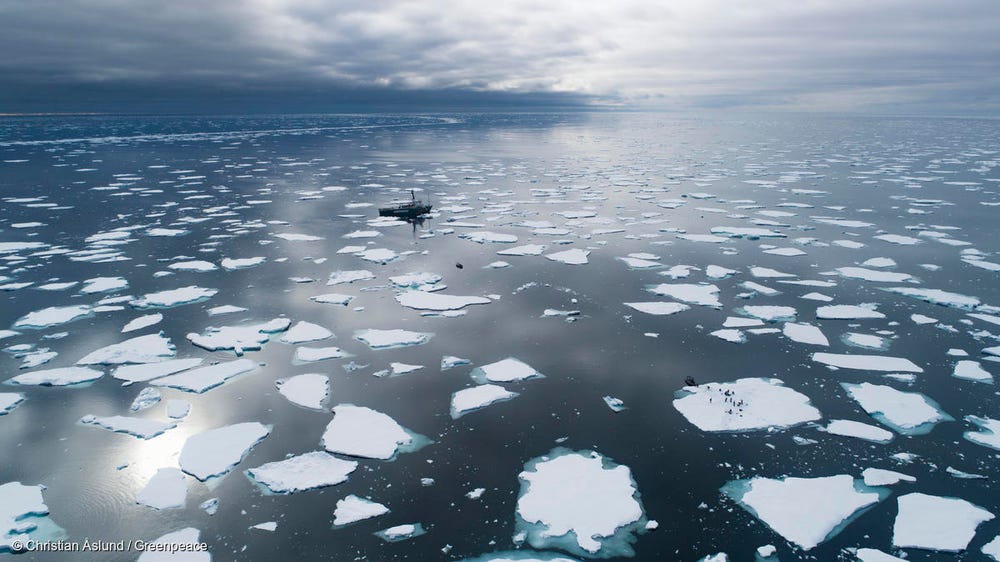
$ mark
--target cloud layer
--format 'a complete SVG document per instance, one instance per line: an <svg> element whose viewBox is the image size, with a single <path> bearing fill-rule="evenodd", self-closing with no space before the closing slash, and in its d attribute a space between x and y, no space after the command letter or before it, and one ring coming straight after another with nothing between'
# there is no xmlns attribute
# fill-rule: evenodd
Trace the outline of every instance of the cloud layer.
<svg viewBox="0 0 1000 562"><path fill-rule="evenodd" d="M169 2L122 0L8 0L0 7L0 110L30 108L156 103L174 108L228 99L229 103L300 103L317 110L377 101L391 105L602 104L665 108L748 108L887 112L996 113L1000 105L1000 6L996 0L756 0L685 0L666 2L643 0L517 0L501 2L370 0L176 0Z"/></svg>

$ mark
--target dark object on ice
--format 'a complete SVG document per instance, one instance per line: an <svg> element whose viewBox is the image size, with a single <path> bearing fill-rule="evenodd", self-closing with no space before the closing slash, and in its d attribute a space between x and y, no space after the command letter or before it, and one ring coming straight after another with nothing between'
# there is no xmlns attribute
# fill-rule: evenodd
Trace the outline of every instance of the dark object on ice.
<svg viewBox="0 0 1000 562"><path fill-rule="evenodd" d="M687 377L686 377L684 381L685 385L690 386L699 386L696 382L693 377L689 376Z"/></svg>
<svg viewBox="0 0 1000 562"><path fill-rule="evenodd" d="M416 199L413 190L410 190L411 196L411 200L394 204L390 206L379 208L379 216L390 216L410 219L418 217L429 212L432 207L431 203Z"/></svg>
<svg viewBox="0 0 1000 562"><path fill-rule="evenodd" d="M459 263L457 263L455 264L456 268L461 269L464 267L463 264Z"/></svg>

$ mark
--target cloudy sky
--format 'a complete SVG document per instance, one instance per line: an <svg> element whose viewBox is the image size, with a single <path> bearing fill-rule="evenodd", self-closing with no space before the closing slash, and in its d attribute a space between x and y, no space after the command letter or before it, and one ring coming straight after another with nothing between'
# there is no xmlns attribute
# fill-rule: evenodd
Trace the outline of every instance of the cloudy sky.
<svg viewBox="0 0 1000 562"><path fill-rule="evenodd" d="M1000 111L1000 0L214 0L0 0L0 111L80 111L347 110L372 106L417 109L439 107L613 107L676 110L776 110L999 115Z"/></svg>

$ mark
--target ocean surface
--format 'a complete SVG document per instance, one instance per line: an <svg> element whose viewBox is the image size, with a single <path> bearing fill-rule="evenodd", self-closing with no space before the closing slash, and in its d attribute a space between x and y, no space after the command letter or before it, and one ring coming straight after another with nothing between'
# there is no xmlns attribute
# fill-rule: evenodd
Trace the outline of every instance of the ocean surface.
<svg viewBox="0 0 1000 562"><path fill-rule="evenodd" d="M0 117L0 336L0 393L22 395L0 418L0 482L40 486L48 514L29 515L35 540L152 540L178 529L196 528L214 560L459 560L503 552L581 559L632 552L634 560L695 560L724 551L734 560L753 560L758 547L774 545L779 560L855 560L855 548L871 548L917 560L986 560L980 549L1000 534L1000 520L981 516L979 525L932 507L902 514L902 498L915 493L966 501L956 513L1000 513L998 438L976 425L999 424L1000 328L1000 122L995 120L828 117L681 118L660 114L524 114ZM324 448L323 437L338 405L369 407L420 437L387 459L332 452L358 465L343 483L287 494L268 492L247 470ZM619 493L567 471L561 484L579 483L570 496L549 497L564 513L526 524L517 501L536 462L573 455L627 468L634 492ZM221 475L202 481L180 459L189 437L243 421L264 424L270 432ZM208 365L248 359L254 369L201 392L114 378L123 362L189 359ZM746 479L816 479L849 474L860 497L876 498L846 512L832 505L845 496L821 485L748 508L735 491ZM454 418L452 394L483 382L481 367L512 357L544 376L492 382L518 395ZM16 376L69 367L101 348L149 335L88 365L101 378L73 385L17 384ZM151 476L168 467L183 469L183 507L158 509L136 502ZM612 521L596 552L529 529L559 527L559 519ZM329 377L329 395L318 409L294 404L274 383L307 372ZM82 422L90 417L129 416L176 425L148 439ZM333 529L336 502L352 494L385 505L389 513ZM415 222L379 220L377 208L410 195L432 202L432 214ZM958 549L907 544L903 526L969 534ZM211 329L275 321L275 331L244 330L237 349L210 350ZM358 339L371 329L425 333L422 344L374 348ZM281 342L301 321L336 335L313 341ZM748 378L793 391L748 393L717 384ZM916 478L873 487L861 479L870 467ZM375 532L418 522L425 534L387 542ZM152 302L142 297L185 287L202 288L201 297ZM297 349L338 347L342 356L308 363ZM143 388L156 388L162 400L134 413L129 407ZM135 560L134 552L73 554L73 560ZM171 420L164 408L171 399L190 403L188 416ZM862 438L825 430L835 420L850 420ZM419 288L389 279L410 273L431 273ZM368 271L359 281L327 285L343 271ZM331 293L352 297L345 305L310 299ZM367 441L367 421L341 437ZM33 552L23 559L66 560L67 554ZM641 506L641 517L616 511L620 503ZM149 325L122 334L123 326L142 316ZM215 497L219 508L212 516L199 505ZM427 301L427 294L480 298ZM442 370L448 355L468 362ZM811 528L815 546L796 532ZM865 401L850 390L874 389Z"/></svg>

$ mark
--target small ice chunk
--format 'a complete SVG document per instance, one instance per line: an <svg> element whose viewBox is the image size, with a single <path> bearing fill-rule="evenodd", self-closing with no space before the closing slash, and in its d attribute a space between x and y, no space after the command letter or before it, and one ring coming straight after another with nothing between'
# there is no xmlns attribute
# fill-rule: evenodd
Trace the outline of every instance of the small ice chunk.
<svg viewBox="0 0 1000 562"><path fill-rule="evenodd" d="M706 269L706 276L711 279L716 280L722 280L739 273L737 270L730 269L715 265L709 265Z"/></svg>
<svg viewBox="0 0 1000 562"><path fill-rule="evenodd" d="M681 303L661 301L651 301L647 302L626 302L625 305L641 312L652 315L669 315L688 310L689 306Z"/></svg>
<svg viewBox="0 0 1000 562"><path fill-rule="evenodd" d="M894 471L874 468L868 468L863 471L862 476L866 485L871 486L876 486L893 485L901 481L910 482L915 482L916 478L912 476Z"/></svg>
<svg viewBox="0 0 1000 562"><path fill-rule="evenodd" d="M290 328L280 339L281 343L296 344L322 340L334 337L334 333L319 325L304 321L300 321Z"/></svg>
<svg viewBox="0 0 1000 562"><path fill-rule="evenodd" d="M833 434L843 436L852 437L883 444L890 442L894 437L893 433L878 427L869 424L848 420L836 419L830 421L824 431Z"/></svg>
<svg viewBox="0 0 1000 562"><path fill-rule="evenodd" d="M742 330L736 329L720 329L709 333L711 335L732 343L741 344L747 342L746 336Z"/></svg>
<svg viewBox="0 0 1000 562"><path fill-rule="evenodd" d="M458 310L471 305L479 305L492 303L490 299L483 297L447 295L416 290L409 290L396 295L396 300L403 306L418 310L445 311Z"/></svg>
<svg viewBox="0 0 1000 562"><path fill-rule="evenodd" d="M120 343L110 345L96 350L77 361L77 365L117 365L131 363L154 363L162 361L175 355L176 349L169 338L165 337L162 331L157 334L151 334L132 338Z"/></svg>
<svg viewBox="0 0 1000 562"><path fill-rule="evenodd" d="M278 523L275 521L269 521L267 522L259 523L251 526L250 529L256 529L265 531L269 532L273 532L277 529Z"/></svg>
<svg viewBox="0 0 1000 562"><path fill-rule="evenodd" d="M822 352L812 353L812 360L821 363L835 367L840 368L886 372L903 372L920 373L924 372L922 368L905 358L877 355L843 354L835 354Z"/></svg>
<svg viewBox="0 0 1000 562"><path fill-rule="evenodd" d="M84 286L80 289L80 293L85 294L90 294L117 291L125 289L129 286L128 281L121 277L100 277L91 279L84 280Z"/></svg>
<svg viewBox="0 0 1000 562"><path fill-rule="evenodd" d="M235 376L252 371L256 367L254 363L246 358L208 366L156 379L151 382L152 385L174 388L188 392L203 393L222 384Z"/></svg>
<svg viewBox="0 0 1000 562"><path fill-rule="evenodd" d="M452 418L457 419L470 412L481 409L498 402L509 400L519 395L517 392L509 391L500 386L492 384L485 384L457 391L452 394L450 412Z"/></svg>
<svg viewBox="0 0 1000 562"><path fill-rule="evenodd" d="M899 391L889 386L877 385L865 382L860 384L841 383L841 385L854 400L872 417L900 433L910 435L927 433L938 423L944 421L953 421L953 418L939 408L934 402L922 394Z"/></svg>
<svg viewBox="0 0 1000 562"><path fill-rule="evenodd" d="M352 283L359 281L363 281L375 279L375 275L370 270L350 270L346 271L335 271L330 274L327 283L328 286L341 284Z"/></svg>
<svg viewBox="0 0 1000 562"><path fill-rule="evenodd" d="M480 383L504 383L528 380L544 376L529 365L514 357L510 357L505 359L475 368L470 374L473 379Z"/></svg>
<svg viewBox="0 0 1000 562"><path fill-rule="evenodd" d="M184 419L190 412L191 408L191 404L187 401L176 399L171 399L166 402L166 413L169 418L174 419Z"/></svg>
<svg viewBox="0 0 1000 562"><path fill-rule="evenodd" d="M250 268L261 264L266 261L266 257L252 257L250 258L235 259L229 258L224 258L221 262L222 268L228 271Z"/></svg>
<svg viewBox="0 0 1000 562"><path fill-rule="evenodd" d="M385 505L354 495L349 495L346 497L337 501L334 513L334 519L333 523L334 527L338 527L345 526L360 521L383 515L391 511Z"/></svg>
<svg viewBox="0 0 1000 562"><path fill-rule="evenodd" d="M787 273L764 267L751 267L750 271L754 278L781 278L796 277L796 275Z"/></svg>
<svg viewBox="0 0 1000 562"><path fill-rule="evenodd" d="M935 496L921 493L911 493L898 497L898 513L893 526L893 545L899 548L919 548L937 551L958 552L965 550L973 538L977 527L982 523L994 519L994 514L963 499L957 498Z"/></svg>
<svg viewBox="0 0 1000 562"><path fill-rule="evenodd" d="M420 523L405 524L392 527L373 533L377 536L387 542L396 542L410 539L422 535L426 532Z"/></svg>
<svg viewBox="0 0 1000 562"><path fill-rule="evenodd" d="M372 349L382 349L418 345L425 344L434 334L423 332L416 332L399 329L392 329L386 330L376 329L356 330L354 337L359 341L366 344Z"/></svg>
<svg viewBox="0 0 1000 562"><path fill-rule="evenodd" d="M137 412L151 407L161 401L161 395L158 389L151 387L143 388L133 401L130 407L130 412Z"/></svg>
<svg viewBox="0 0 1000 562"><path fill-rule="evenodd" d="M824 319L884 319L885 315L877 311L875 305L871 304L867 305L836 305L824 306L817 308L817 318Z"/></svg>
<svg viewBox="0 0 1000 562"><path fill-rule="evenodd" d="M621 412L629 408L627 408L621 399L608 395L602 397L609 409L616 413Z"/></svg>
<svg viewBox="0 0 1000 562"><path fill-rule="evenodd" d="M518 241L518 237L514 235L494 232L490 231L477 231L460 234L460 237L480 244L489 243L515 243Z"/></svg>
<svg viewBox="0 0 1000 562"><path fill-rule="evenodd" d="M217 289L208 288L204 288L196 286L187 286L176 289L150 293L128 303L135 308L139 309L160 308L167 308L201 302L209 299L217 293Z"/></svg>
<svg viewBox="0 0 1000 562"><path fill-rule="evenodd" d="M901 245L914 245L921 242L919 239L911 237L892 234L886 234L875 236L873 238L894 244Z"/></svg>
<svg viewBox="0 0 1000 562"><path fill-rule="evenodd" d="M919 325L936 323L939 320L925 315L919 314L912 314L910 318L915 323Z"/></svg>
<svg viewBox="0 0 1000 562"><path fill-rule="evenodd" d="M661 284L647 287L648 291L661 296L667 296L686 303L719 308L723 304L718 300L719 288L713 284L682 284Z"/></svg>
<svg viewBox="0 0 1000 562"><path fill-rule="evenodd" d="M297 362L314 362L351 356L338 347L328 347L318 348L300 347L295 350L294 360Z"/></svg>
<svg viewBox="0 0 1000 562"><path fill-rule="evenodd" d="M426 438L420 438L404 428L389 416L373 409L346 404L342 404L333 408L334 418L327 426L322 437L322 445L327 451L351 456L386 460L394 458L398 452L411 450Z"/></svg>
<svg viewBox="0 0 1000 562"><path fill-rule="evenodd" d="M993 383L993 377L991 373L983 368L980 362L972 360L961 360L956 363L953 372L953 377L991 384Z"/></svg>
<svg viewBox="0 0 1000 562"><path fill-rule="evenodd" d="M187 439L180 453L179 464L183 471L203 481L211 477L223 475L235 466L261 441L270 433L270 427L256 422L245 422L212 429L193 435Z"/></svg>
<svg viewBox="0 0 1000 562"><path fill-rule="evenodd" d="M483 493L487 490L484 488L475 488L475 489L465 494L466 497L473 500L476 500L482 497Z"/></svg>
<svg viewBox="0 0 1000 562"><path fill-rule="evenodd" d="M807 323L802 323L786 322L783 326L783 334L793 341L812 345L829 346L829 341L819 328Z"/></svg>
<svg viewBox="0 0 1000 562"><path fill-rule="evenodd" d="M168 269L179 271L202 272L207 272L215 270L219 268L214 264L210 262L202 260L194 260L190 261L175 262L169 265Z"/></svg>
<svg viewBox="0 0 1000 562"><path fill-rule="evenodd" d="M328 376L320 374L309 373L297 375L286 379L279 379L275 381L275 386L282 395L291 402L300 406L321 411L330 391L330 382Z"/></svg>
<svg viewBox="0 0 1000 562"><path fill-rule="evenodd" d="M406 374L424 368L420 365L407 364L399 362L390 363L391 376L398 376Z"/></svg>
<svg viewBox="0 0 1000 562"><path fill-rule="evenodd" d="M391 262L399 258L399 254L390 249L384 248L373 248L355 254L362 259L373 263L384 264Z"/></svg>
<svg viewBox="0 0 1000 562"><path fill-rule="evenodd" d="M541 255L546 248L546 245L535 244L533 245L526 245L502 249L496 252L498 255L511 256L534 256Z"/></svg>
<svg viewBox="0 0 1000 562"><path fill-rule="evenodd" d="M138 438L147 440L157 436L177 426L175 422L160 422L155 420L122 416L99 417L91 415L87 415L80 419L81 423L100 427L116 433L124 433Z"/></svg>
<svg viewBox="0 0 1000 562"><path fill-rule="evenodd" d="M273 236L289 241L319 241L325 239L322 237L306 234L296 233L278 233Z"/></svg>
<svg viewBox="0 0 1000 562"><path fill-rule="evenodd" d="M136 502L159 510L177 508L183 508L185 504L187 488L184 474L178 469L173 467L159 468L136 497Z"/></svg>
<svg viewBox="0 0 1000 562"><path fill-rule="evenodd" d="M888 489L868 488L847 474L813 478L786 477L777 479L758 477L730 482L723 487L722 491L777 533L805 550L809 550L831 538L865 510L888 496Z"/></svg>
<svg viewBox="0 0 1000 562"><path fill-rule="evenodd" d="M540 549L559 548L581 556L598 557L635 556L630 544L635 541L635 534L645 531L646 520L635 481L628 466L618 464L594 451L574 451L558 447L547 455L530 460L518 477L522 484L516 510L516 532L533 546Z"/></svg>
<svg viewBox="0 0 1000 562"><path fill-rule="evenodd" d="M224 305L210 308L206 311L209 316L214 316L239 312L243 312L249 309L246 308L230 305Z"/></svg>
<svg viewBox="0 0 1000 562"><path fill-rule="evenodd" d="M358 462L339 459L323 451L314 451L275 462L268 463L245 471L248 477L267 488L273 494L288 494L335 485L347 481L348 477L358 466Z"/></svg>
<svg viewBox="0 0 1000 562"><path fill-rule="evenodd" d="M199 508L206 512L210 516L215 514L217 511L220 503L218 498L211 498L199 504Z"/></svg>
<svg viewBox="0 0 1000 562"><path fill-rule="evenodd" d="M443 356L441 360L440 369L441 371L445 371L458 366L464 365L468 365L472 363L470 360L454 356Z"/></svg>
<svg viewBox="0 0 1000 562"><path fill-rule="evenodd" d="M14 393L2 392L0 395L0 416L7 414L24 401L25 397L23 393Z"/></svg>
<svg viewBox="0 0 1000 562"><path fill-rule="evenodd" d="M589 251L574 248L560 252L544 255L547 259L571 265L583 265L589 263L588 257L590 253Z"/></svg>
<svg viewBox="0 0 1000 562"><path fill-rule="evenodd" d="M67 386L86 383L99 379L104 375L103 371L87 367L68 367L62 368L28 372L14 377L8 380L7 384L50 386Z"/></svg>
<svg viewBox="0 0 1000 562"><path fill-rule="evenodd" d="M737 311L749 316L757 318L767 322L792 321L796 318L796 308L786 306L764 305L749 305L737 309Z"/></svg>
<svg viewBox="0 0 1000 562"><path fill-rule="evenodd" d="M157 324L162 321L163 317L161 313L153 313L136 318L128 323L121 329L121 333L126 333L143 329Z"/></svg>
<svg viewBox="0 0 1000 562"><path fill-rule="evenodd" d="M336 304L344 306L347 306L354 297L353 296L335 293L329 293L310 297L310 300L320 303L331 304Z"/></svg>
<svg viewBox="0 0 1000 562"><path fill-rule="evenodd" d="M718 431L723 432L761 430L772 428L785 428L820 419L820 412L811 405L808 397L783 385L783 381L773 378L746 378L727 383L707 383L696 386L687 386L678 391L673 406L690 422L703 431Z"/></svg>

